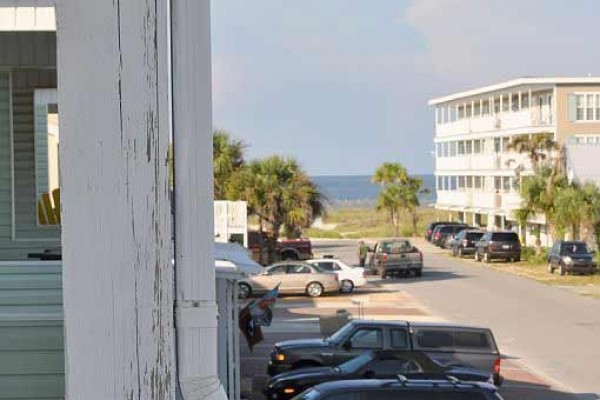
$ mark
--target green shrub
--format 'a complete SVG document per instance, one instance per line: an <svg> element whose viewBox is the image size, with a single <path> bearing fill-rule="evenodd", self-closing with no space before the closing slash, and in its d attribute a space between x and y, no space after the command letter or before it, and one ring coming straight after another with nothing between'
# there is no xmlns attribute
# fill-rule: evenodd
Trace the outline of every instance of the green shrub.
<svg viewBox="0 0 600 400"><path fill-rule="evenodd" d="M533 247L523 247L521 253L521 258L531 264L542 264L546 263L548 255L549 249L547 248L541 248L539 254L536 254L536 249Z"/></svg>

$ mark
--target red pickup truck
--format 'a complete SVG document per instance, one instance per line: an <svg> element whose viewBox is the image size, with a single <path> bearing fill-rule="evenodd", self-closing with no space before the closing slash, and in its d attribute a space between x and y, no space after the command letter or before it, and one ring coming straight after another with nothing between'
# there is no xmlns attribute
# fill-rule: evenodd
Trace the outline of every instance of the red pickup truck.
<svg viewBox="0 0 600 400"><path fill-rule="evenodd" d="M272 258L272 262L284 260L307 260L313 258L312 247L311 241L307 239L292 239L288 240L279 240L275 246L275 253ZM269 258L267 242L267 237L264 232L254 231L248 231L248 247L252 252L252 256L253 260L264 265L269 264Z"/></svg>

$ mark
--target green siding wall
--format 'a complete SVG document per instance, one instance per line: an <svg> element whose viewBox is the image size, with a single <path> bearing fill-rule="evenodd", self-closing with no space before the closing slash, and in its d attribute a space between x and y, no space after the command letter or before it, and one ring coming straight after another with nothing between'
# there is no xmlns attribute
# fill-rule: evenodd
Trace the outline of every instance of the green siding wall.
<svg viewBox="0 0 600 400"><path fill-rule="evenodd" d="M6 71L0 71L0 241L10 239L11 235L12 212L11 207L11 168L10 135L10 82L9 84L10 74Z"/></svg>
<svg viewBox="0 0 600 400"><path fill-rule="evenodd" d="M61 270L60 263L48 262L1 262L0 267L0 389L0 400L58 400L64 398L64 353L62 313Z"/></svg>

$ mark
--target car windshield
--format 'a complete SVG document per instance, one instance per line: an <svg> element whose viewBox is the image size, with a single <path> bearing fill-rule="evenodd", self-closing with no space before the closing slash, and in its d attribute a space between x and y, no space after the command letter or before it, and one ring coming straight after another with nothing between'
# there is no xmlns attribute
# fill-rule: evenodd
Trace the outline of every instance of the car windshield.
<svg viewBox="0 0 600 400"><path fill-rule="evenodd" d="M563 250L565 254L588 254L589 252L586 244L584 243L565 243L563 246Z"/></svg>
<svg viewBox="0 0 600 400"><path fill-rule="evenodd" d="M389 253L391 254L396 253L400 253L409 250L411 246L409 241L395 241L393 242L382 242L381 247L381 251L385 253Z"/></svg>
<svg viewBox="0 0 600 400"><path fill-rule="evenodd" d="M350 332L353 328L353 325L350 323L348 323L333 334L328 338L327 339L328 342L337 344L347 337Z"/></svg>
<svg viewBox="0 0 600 400"><path fill-rule="evenodd" d="M367 352L352 359L336 367L337 370L343 373L355 373L375 358L374 354L370 352Z"/></svg>

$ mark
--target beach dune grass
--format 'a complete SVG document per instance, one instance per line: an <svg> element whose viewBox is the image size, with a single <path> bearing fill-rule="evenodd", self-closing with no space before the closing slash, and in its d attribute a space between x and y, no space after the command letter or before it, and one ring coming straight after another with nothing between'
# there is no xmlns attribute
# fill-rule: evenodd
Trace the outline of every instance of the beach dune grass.
<svg viewBox="0 0 600 400"><path fill-rule="evenodd" d="M389 217L385 212L369 208L340 207L340 208L329 208L322 222L335 227L329 230L310 228L304 233L311 238L332 238L339 239L343 238L348 239L393 237L393 227L390 222ZM422 236L426 225L430 222L442 217L442 214L438 215L434 209L429 207L420 207L417 213L418 217L417 232L417 236ZM401 214L400 223L400 236L404 237L408 237L412 236L412 217L410 213Z"/></svg>

